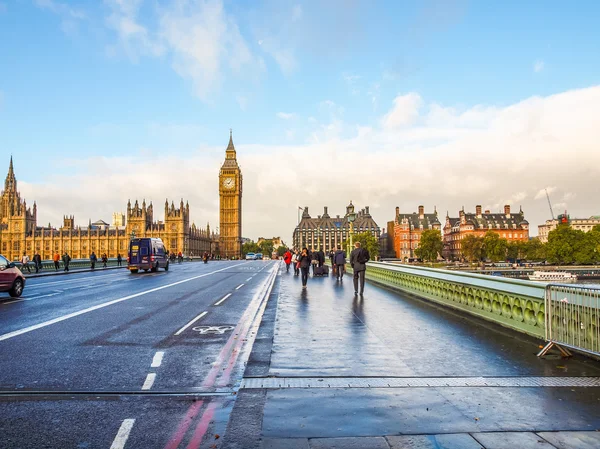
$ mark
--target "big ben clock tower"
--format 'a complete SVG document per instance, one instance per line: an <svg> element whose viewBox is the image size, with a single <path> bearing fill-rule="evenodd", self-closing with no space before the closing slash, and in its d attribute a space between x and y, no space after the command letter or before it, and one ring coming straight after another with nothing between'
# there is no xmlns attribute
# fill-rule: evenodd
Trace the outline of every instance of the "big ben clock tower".
<svg viewBox="0 0 600 449"><path fill-rule="evenodd" d="M242 231L242 174L236 158L236 153L232 139L232 134L230 129L230 138L228 146L226 150L226 157L219 174L220 216L220 252L222 257L229 258L240 258L242 254L241 247Z"/></svg>

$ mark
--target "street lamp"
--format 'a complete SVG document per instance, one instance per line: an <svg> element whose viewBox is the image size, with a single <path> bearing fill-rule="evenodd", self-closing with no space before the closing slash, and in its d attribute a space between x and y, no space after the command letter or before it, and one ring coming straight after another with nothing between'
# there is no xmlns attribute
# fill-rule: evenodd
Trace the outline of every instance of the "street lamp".
<svg viewBox="0 0 600 449"><path fill-rule="evenodd" d="M356 218L356 214L354 211L354 207L352 204L348 209L348 214L347 218L349 223L349 244L348 255L351 251L353 246L353 237L354 229L353 222L354 222Z"/></svg>

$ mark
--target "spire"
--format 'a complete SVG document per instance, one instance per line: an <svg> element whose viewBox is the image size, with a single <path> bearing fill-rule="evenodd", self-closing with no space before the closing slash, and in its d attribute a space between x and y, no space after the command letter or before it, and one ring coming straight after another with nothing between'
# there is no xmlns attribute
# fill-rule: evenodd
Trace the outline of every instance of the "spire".
<svg viewBox="0 0 600 449"><path fill-rule="evenodd" d="M10 161L8 176L10 177L14 177L13 160L13 158L11 154Z"/></svg>
<svg viewBox="0 0 600 449"><path fill-rule="evenodd" d="M226 159L236 159L236 151L233 143L232 136L232 129L230 129L230 137L228 145L226 151Z"/></svg>

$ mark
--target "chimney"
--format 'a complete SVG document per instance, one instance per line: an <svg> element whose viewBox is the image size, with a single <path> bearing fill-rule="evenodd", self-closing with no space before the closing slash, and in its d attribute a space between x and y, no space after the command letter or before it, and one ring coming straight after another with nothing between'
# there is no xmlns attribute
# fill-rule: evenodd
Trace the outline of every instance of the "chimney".
<svg viewBox="0 0 600 449"><path fill-rule="evenodd" d="M507 219L510 215L510 205L505 205L504 208L504 212L507 217Z"/></svg>
<svg viewBox="0 0 600 449"><path fill-rule="evenodd" d="M397 217L400 213L400 211L399 207L397 207L396 206L395 211Z"/></svg>
<svg viewBox="0 0 600 449"><path fill-rule="evenodd" d="M481 205L477 205L476 208L476 212L477 218L481 218L482 214L482 207Z"/></svg>
<svg viewBox="0 0 600 449"><path fill-rule="evenodd" d="M424 218L424 206L420 205L418 208L419 212L419 218L422 219Z"/></svg>
<svg viewBox="0 0 600 449"><path fill-rule="evenodd" d="M369 206L366 206L365 211L366 211L366 215L369 215Z"/></svg>
<svg viewBox="0 0 600 449"><path fill-rule="evenodd" d="M490 210L485 210L485 214L490 214Z"/></svg>
<svg viewBox="0 0 600 449"><path fill-rule="evenodd" d="M328 215L328 208L326 205L324 208L324 215Z"/></svg>

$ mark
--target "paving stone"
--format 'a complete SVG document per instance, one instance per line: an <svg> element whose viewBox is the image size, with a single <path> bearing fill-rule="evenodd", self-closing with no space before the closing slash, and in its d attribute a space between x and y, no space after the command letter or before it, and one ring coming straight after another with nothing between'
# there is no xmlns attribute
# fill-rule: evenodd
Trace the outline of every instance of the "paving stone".
<svg viewBox="0 0 600 449"><path fill-rule="evenodd" d="M310 449L309 446L308 439L304 438L264 438L261 443L260 449Z"/></svg>
<svg viewBox="0 0 600 449"><path fill-rule="evenodd" d="M318 438L309 440L310 446L311 449L389 449L389 446L385 438L381 437L356 437L354 438Z"/></svg>
<svg viewBox="0 0 600 449"><path fill-rule="evenodd" d="M496 432L492 433L476 433L472 436L487 449L512 449L516 448L523 449L554 449L555 447L536 434L531 432Z"/></svg>
<svg viewBox="0 0 600 449"><path fill-rule="evenodd" d="M600 432L596 432L592 431L588 432L584 431L579 432L563 431L559 432L538 432L537 434L559 449L596 449L600 448Z"/></svg>
<svg viewBox="0 0 600 449"><path fill-rule="evenodd" d="M463 433L461 434L422 435L390 436L386 437L390 445L391 449L483 449L479 443L468 434Z"/></svg>

